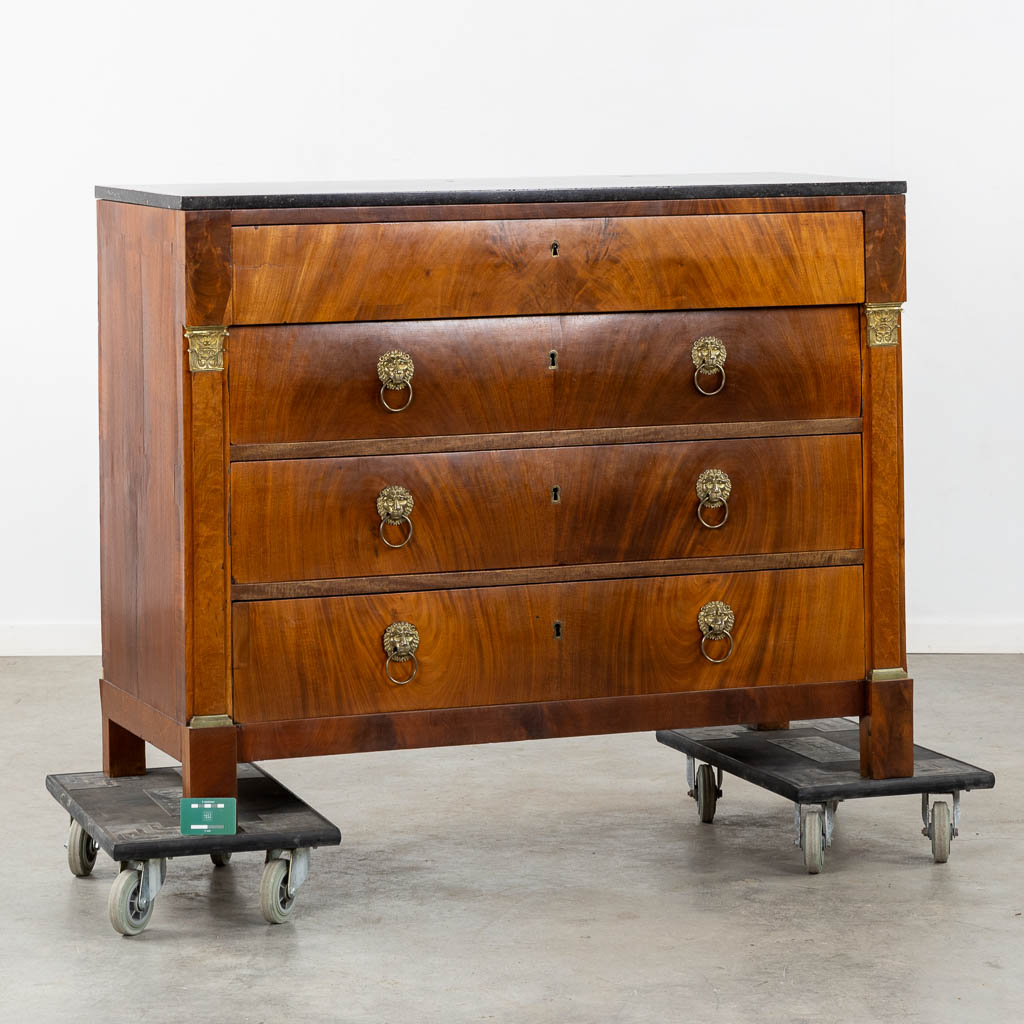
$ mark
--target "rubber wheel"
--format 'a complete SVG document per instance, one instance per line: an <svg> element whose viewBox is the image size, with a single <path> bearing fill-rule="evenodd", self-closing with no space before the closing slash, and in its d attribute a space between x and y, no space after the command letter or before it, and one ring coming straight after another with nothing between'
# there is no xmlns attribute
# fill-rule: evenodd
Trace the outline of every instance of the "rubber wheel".
<svg viewBox="0 0 1024 1024"><path fill-rule="evenodd" d="M949 806L945 801L939 801L932 805L930 828L933 858L935 863L945 863L949 858L952 834Z"/></svg>
<svg viewBox="0 0 1024 1024"><path fill-rule="evenodd" d="M715 815L717 803L717 789L712 765L702 764L698 769L695 780L696 800L700 822L709 824L713 822Z"/></svg>
<svg viewBox="0 0 1024 1024"><path fill-rule="evenodd" d="M67 845L67 858L70 871L77 877L84 877L91 874L97 860L98 846L77 821L72 821L69 830Z"/></svg>
<svg viewBox="0 0 1024 1024"><path fill-rule="evenodd" d="M232 855L231 851L220 851L209 854L214 867L222 867L227 866L231 859Z"/></svg>
<svg viewBox="0 0 1024 1024"><path fill-rule="evenodd" d="M267 862L262 875L260 889L260 909L265 919L271 924L283 924L289 920L295 905L295 896L288 897L287 882L289 863L286 859L275 859Z"/></svg>
<svg viewBox="0 0 1024 1024"><path fill-rule="evenodd" d="M805 865L809 874L818 874L822 870L824 857L824 840L822 815L820 811L810 811L803 816L801 841Z"/></svg>
<svg viewBox="0 0 1024 1024"><path fill-rule="evenodd" d="M108 910L111 924L115 931L123 935L129 936L138 934L146 928L151 918L155 901L151 899L145 909L139 908L139 899L141 891L141 880L139 872L133 869L120 871L112 887L108 902Z"/></svg>

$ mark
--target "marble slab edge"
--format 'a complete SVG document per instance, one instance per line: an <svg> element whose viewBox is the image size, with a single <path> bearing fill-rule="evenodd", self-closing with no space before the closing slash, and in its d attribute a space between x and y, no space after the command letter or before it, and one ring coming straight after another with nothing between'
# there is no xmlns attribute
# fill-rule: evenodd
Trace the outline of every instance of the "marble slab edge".
<svg viewBox="0 0 1024 1024"><path fill-rule="evenodd" d="M535 188L434 191L405 191L222 195L176 194L117 187L96 186L96 199L182 211L416 206L645 201L697 199L768 198L904 194L907 189L906 181L809 181L786 184L755 184L624 186L539 189Z"/></svg>

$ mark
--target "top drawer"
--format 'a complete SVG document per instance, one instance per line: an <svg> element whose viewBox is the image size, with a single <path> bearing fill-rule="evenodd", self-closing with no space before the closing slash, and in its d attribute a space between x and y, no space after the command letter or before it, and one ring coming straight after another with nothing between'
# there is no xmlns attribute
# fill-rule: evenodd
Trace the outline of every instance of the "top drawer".
<svg viewBox="0 0 1024 1024"><path fill-rule="evenodd" d="M862 215L854 212L776 214L342 224L242 226L232 228L234 323L241 324L389 320L560 313L860 303L864 296Z"/></svg>

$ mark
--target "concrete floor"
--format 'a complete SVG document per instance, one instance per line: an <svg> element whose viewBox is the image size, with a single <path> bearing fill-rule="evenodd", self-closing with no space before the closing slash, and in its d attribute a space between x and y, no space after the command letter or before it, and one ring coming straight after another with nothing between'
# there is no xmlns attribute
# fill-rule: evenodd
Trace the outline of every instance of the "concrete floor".
<svg viewBox="0 0 1024 1024"><path fill-rule="evenodd" d="M116 866L102 855L92 878L73 879L65 862L66 819L42 786L45 773L96 769L100 763L96 658L0 659L0 754L7 783L0 832L8 883L0 908L0 1021L184 1021L509 1022L831 1022L1024 1021L1024 769L1020 724L1024 716L1024 656L915 657L918 741L995 771L997 790L966 795L964 824L948 865L933 865L914 796L844 804L823 875L807 876L792 841L792 805L728 777L714 826L698 825L694 804L684 799L684 758L643 734L275 762L270 770L342 828L343 845L314 853L312 874L290 925L265 925L256 903L262 856L240 855L219 871L199 859L173 861L147 933L121 939L109 927L105 904Z"/></svg>

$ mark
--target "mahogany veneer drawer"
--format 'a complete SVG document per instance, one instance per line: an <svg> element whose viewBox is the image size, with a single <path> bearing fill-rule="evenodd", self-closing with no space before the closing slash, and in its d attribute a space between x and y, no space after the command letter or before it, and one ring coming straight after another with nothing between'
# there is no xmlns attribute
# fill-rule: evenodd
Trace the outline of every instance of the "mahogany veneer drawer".
<svg viewBox="0 0 1024 1024"><path fill-rule="evenodd" d="M857 566L848 567L587 582L350 597L239 603L234 606L234 717L240 723L410 710L852 679L864 677L863 573ZM385 676L384 629L397 620L414 624L419 635L417 675L406 685L395 685ZM735 611L732 657L720 665L702 656L697 616L703 604L723 600ZM409 676L411 661L390 666L396 679ZM707 646L712 657L725 654L725 640Z"/></svg>
<svg viewBox="0 0 1024 1024"><path fill-rule="evenodd" d="M230 339L230 431L233 444L316 441L695 423L858 417L861 410L860 313L856 306L728 310L236 328ZM388 413L381 402L376 360L396 348L409 354L414 362L413 401L399 414ZM701 395L694 383L693 342L703 336L718 336L726 347L726 382L719 394ZM392 406L405 402L405 391L385 393ZM719 386L715 375L700 378L705 391Z"/></svg>
<svg viewBox="0 0 1024 1024"><path fill-rule="evenodd" d="M669 309L854 303L864 300L864 237L862 216L854 212L803 213L465 221L237 226L232 228L234 321L239 324L286 323Z"/></svg>
<svg viewBox="0 0 1024 1024"><path fill-rule="evenodd" d="M725 555L861 548L862 540L860 435L813 436L412 455L235 463L231 468L232 572L237 583ZM415 502L408 521L383 526L375 503L383 488L397 484L406 488ZM700 511L708 526L698 520L697 480L706 469L724 471L732 488L725 505L706 504ZM401 544L411 527L413 535L402 548L388 548L380 536Z"/></svg>

